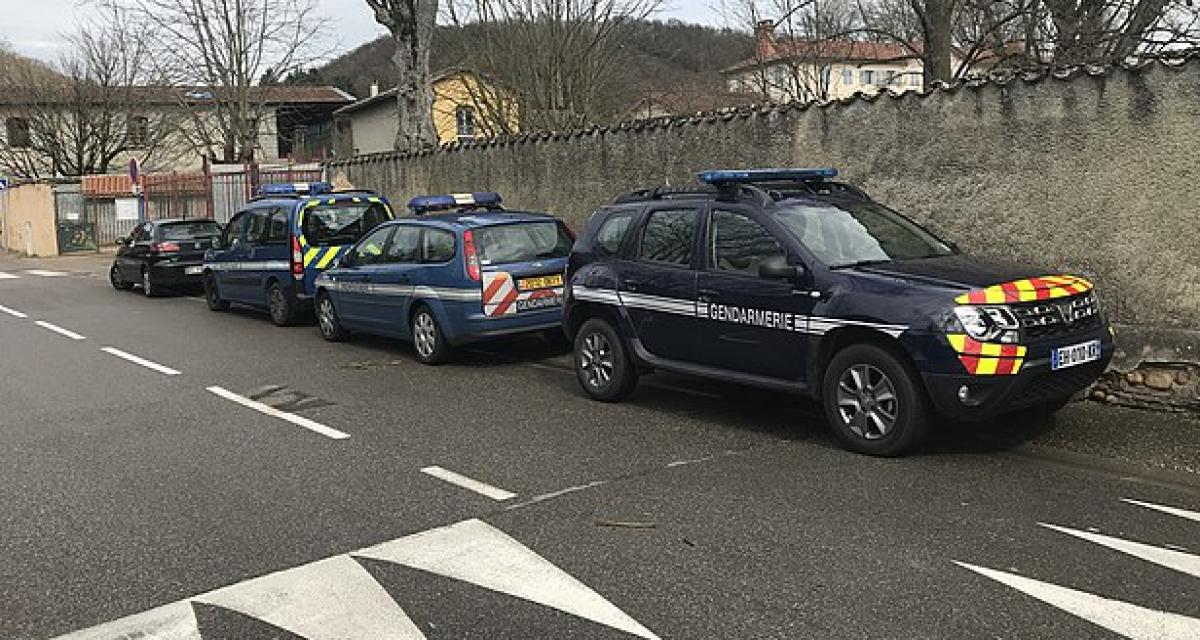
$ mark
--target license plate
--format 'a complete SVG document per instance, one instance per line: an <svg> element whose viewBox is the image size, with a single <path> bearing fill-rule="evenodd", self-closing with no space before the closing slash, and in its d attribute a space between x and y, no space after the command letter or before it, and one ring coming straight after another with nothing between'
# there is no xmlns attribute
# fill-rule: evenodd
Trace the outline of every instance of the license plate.
<svg viewBox="0 0 1200 640"><path fill-rule="evenodd" d="M561 286L563 283L563 277L560 273L548 276L524 278L518 281L518 285L521 290L533 290Z"/></svg>
<svg viewBox="0 0 1200 640"><path fill-rule="evenodd" d="M1051 360L1052 370L1059 370L1099 360L1101 356L1101 344L1099 339L1055 349L1051 352Z"/></svg>
<svg viewBox="0 0 1200 640"><path fill-rule="evenodd" d="M184 271L186 275L200 275L203 271L203 266L191 266L187 267L186 266Z"/></svg>

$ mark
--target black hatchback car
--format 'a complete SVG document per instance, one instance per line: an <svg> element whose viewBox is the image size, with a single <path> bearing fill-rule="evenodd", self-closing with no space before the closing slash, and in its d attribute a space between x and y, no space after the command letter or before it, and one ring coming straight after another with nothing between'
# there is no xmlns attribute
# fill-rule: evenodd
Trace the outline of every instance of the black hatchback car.
<svg viewBox="0 0 1200 640"><path fill-rule="evenodd" d="M1112 337L1089 280L1023 265L1006 264L969 257L906 217L878 203L853 186L835 181L832 168L702 172L706 187L688 191L649 189L623 195L591 217L572 251L566 273L563 326L574 343L576 372L583 390L597 400L616 401L633 391L640 373L662 369L805 394L821 401L836 436L849 449L875 455L900 455L920 441L938 414L971 421L1026 407L1052 413L1101 375L1113 353Z"/></svg>
<svg viewBox="0 0 1200 640"><path fill-rule="evenodd" d="M118 240L119 249L110 271L110 282L117 290L129 290L139 283L145 296L152 297L169 288L200 287L203 283L203 263L205 252L214 246L222 231L221 225L211 220L201 219L166 219L142 222L135 227L129 236Z"/></svg>

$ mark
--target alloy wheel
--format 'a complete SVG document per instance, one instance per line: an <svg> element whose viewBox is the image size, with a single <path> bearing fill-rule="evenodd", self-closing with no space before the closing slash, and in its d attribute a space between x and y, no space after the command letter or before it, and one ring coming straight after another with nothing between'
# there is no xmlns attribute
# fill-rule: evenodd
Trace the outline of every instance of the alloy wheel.
<svg viewBox="0 0 1200 640"><path fill-rule="evenodd" d="M837 390L837 410L842 419L850 430L864 439L873 440L883 438L892 430L896 423L899 405L894 385L888 376L879 369L869 364L856 364L846 369L839 378Z"/></svg>
<svg viewBox="0 0 1200 640"><path fill-rule="evenodd" d="M583 347L580 351L580 365L585 374L585 378L590 387L599 389L608 385L612 378L615 365L613 350L607 338L599 332L594 332L584 338Z"/></svg>
<svg viewBox="0 0 1200 640"><path fill-rule="evenodd" d="M420 312L415 317L413 323L413 331L414 345L419 355L423 358L428 358L432 356L436 348L437 335L436 332L436 326L431 315L425 312Z"/></svg>
<svg viewBox="0 0 1200 640"><path fill-rule="evenodd" d="M278 323L284 322L287 312L286 307L286 303L282 289L278 286L273 286L270 292L270 311L274 320Z"/></svg>
<svg viewBox="0 0 1200 640"><path fill-rule="evenodd" d="M336 332L336 320L334 308L331 300L328 296L324 296L320 299L318 311L318 320L321 332L326 336L333 336Z"/></svg>

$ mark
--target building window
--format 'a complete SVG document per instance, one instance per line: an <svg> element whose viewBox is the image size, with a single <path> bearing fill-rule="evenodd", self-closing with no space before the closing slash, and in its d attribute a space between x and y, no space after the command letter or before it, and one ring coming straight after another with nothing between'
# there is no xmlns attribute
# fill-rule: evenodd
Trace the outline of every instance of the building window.
<svg viewBox="0 0 1200 640"><path fill-rule="evenodd" d="M27 119L18 117L8 117L5 123L7 145L12 148L28 148L32 146L32 141L29 122Z"/></svg>
<svg viewBox="0 0 1200 640"><path fill-rule="evenodd" d="M860 84L867 85L872 85L874 82L874 72L871 70L867 70L865 69L860 71Z"/></svg>
<svg viewBox="0 0 1200 640"><path fill-rule="evenodd" d="M147 117L143 116L130 116L127 123L126 143L129 148L136 149L141 149L148 146L149 136L149 121Z"/></svg>
<svg viewBox="0 0 1200 640"><path fill-rule="evenodd" d="M845 86L851 86L854 84L853 79L854 74L852 70L848 69L843 69L841 77L841 83Z"/></svg>
<svg viewBox="0 0 1200 640"><path fill-rule="evenodd" d="M470 140L476 138L476 123L475 112L473 108L469 106L460 106L456 108L455 117L457 136L459 140Z"/></svg>
<svg viewBox="0 0 1200 640"><path fill-rule="evenodd" d="M821 68L820 76L821 80L821 89L826 90L831 86L831 67L827 65Z"/></svg>
<svg viewBox="0 0 1200 640"><path fill-rule="evenodd" d="M908 85L912 87L920 87L922 83L922 73L918 72L908 72Z"/></svg>
<svg viewBox="0 0 1200 640"><path fill-rule="evenodd" d="M884 86L888 86L892 85L894 81L897 73L893 70L889 70L884 73L883 84Z"/></svg>

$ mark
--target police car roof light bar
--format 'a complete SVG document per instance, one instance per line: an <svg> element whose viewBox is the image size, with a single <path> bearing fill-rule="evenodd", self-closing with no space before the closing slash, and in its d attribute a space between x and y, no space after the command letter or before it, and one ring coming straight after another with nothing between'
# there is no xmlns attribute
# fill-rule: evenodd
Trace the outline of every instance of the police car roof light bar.
<svg viewBox="0 0 1200 640"><path fill-rule="evenodd" d="M259 187L259 195L264 196L287 195L299 195L328 194L334 191L333 185L328 182L299 182L295 183L270 183L264 184Z"/></svg>
<svg viewBox="0 0 1200 640"><path fill-rule="evenodd" d="M838 171L834 168L777 168L773 169L729 170L710 170L699 172L698 177L701 182L717 186L733 184L749 184L771 182L816 182L837 177Z"/></svg>
<svg viewBox="0 0 1200 640"><path fill-rule="evenodd" d="M496 192L477 192L470 193L424 196L414 197L408 204L409 209L416 215L439 211L444 211L462 208L487 208L492 209L499 208L502 201L501 195Z"/></svg>

